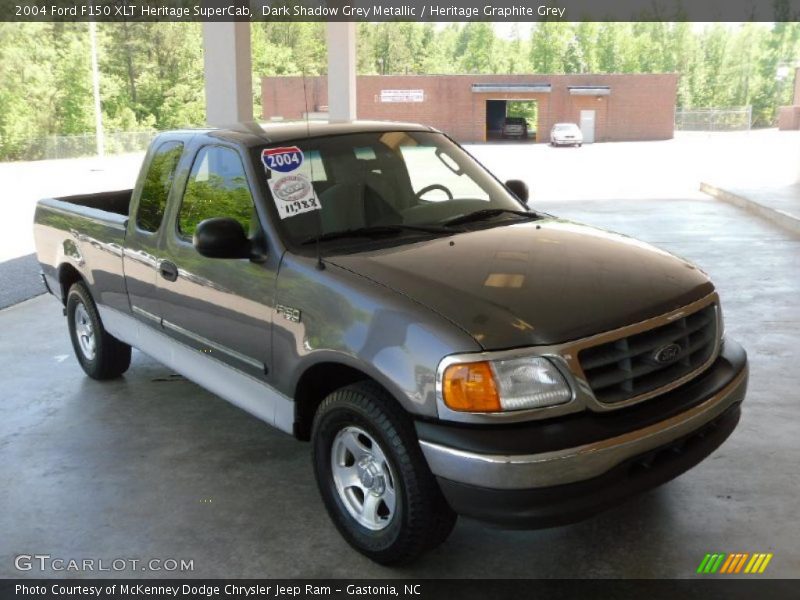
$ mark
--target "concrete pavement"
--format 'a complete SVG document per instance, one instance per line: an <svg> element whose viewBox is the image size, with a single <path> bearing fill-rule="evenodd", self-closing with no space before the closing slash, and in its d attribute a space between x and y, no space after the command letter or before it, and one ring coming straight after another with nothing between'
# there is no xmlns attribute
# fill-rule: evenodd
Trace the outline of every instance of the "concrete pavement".
<svg viewBox="0 0 800 600"><path fill-rule="evenodd" d="M46 291L39 275L40 269L35 253L15 258L0 263L0 310L43 293Z"/></svg>

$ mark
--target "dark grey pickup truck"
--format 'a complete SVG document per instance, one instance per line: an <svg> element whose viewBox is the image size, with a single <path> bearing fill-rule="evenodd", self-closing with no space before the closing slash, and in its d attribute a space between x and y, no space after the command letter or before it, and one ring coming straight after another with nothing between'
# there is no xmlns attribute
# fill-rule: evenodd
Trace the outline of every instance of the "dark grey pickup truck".
<svg viewBox="0 0 800 600"><path fill-rule="evenodd" d="M745 350L725 336L719 298L707 276L692 264L638 241L527 209L527 187L520 181L500 182L446 135L419 125L360 122L345 124L246 124L230 129L162 133L153 140L134 190L40 200L35 217L35 237L45 285L64 305L76 357L88 375L96 379L119 377L128 369L133 346L264 421L311 444L317 484L332 521L354 548L384 565L407 561L445 541L459 514L511 527L548 527L578 520L673 478L700 462L720 445L737 425L748 376Z"/></svg>

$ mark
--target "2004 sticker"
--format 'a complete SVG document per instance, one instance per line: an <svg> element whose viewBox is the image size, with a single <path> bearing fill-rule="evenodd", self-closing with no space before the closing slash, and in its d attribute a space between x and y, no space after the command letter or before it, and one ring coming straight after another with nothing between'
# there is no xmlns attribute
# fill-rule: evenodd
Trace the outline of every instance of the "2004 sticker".
<svg viewBox="0 0 800 600"><path fill-rule="evenodd" d="M283 173L288 173L298 169L302 165L304 158L302 150L295 146L264 149L261 156L265 168Z"/></svg>

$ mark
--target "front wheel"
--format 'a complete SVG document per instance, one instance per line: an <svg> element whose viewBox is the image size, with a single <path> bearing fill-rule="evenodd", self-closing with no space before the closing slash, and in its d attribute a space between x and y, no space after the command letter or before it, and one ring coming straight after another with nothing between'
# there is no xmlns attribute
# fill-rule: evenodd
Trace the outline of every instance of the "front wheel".
<svg viewBox="0 0 800 600"><path fill-rule="evenodd" d="M313 462L317 483L327 510L336 527L351 546L374 561L385 565L406 563L442 543L452 531L457 518L446 502L422 454L410 418L380 386L371 382L360 382L332 393L322 403L315 417L312 434Z"/></svg>
<svg viewBox="0 0 800 600"><path fill-rule="evenodd" d="M120 377L128 368L131 361L131 347L110 335L104 328L96 306L85 284L79 281L69 289L66 306L69 330L72 343L77 358L85 373L95 379L102 380Z"/></svg>

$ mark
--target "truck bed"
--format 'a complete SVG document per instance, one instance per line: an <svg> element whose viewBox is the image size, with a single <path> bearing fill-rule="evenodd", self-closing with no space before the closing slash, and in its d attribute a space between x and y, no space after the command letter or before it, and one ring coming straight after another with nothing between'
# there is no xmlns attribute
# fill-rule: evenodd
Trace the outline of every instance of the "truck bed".
<svg viewBox="0 0 800 600"><path fill-rule="evenodd" d="M47 288L61 299L65 290L61 283L70 277L67 268L76 271L87 283L95 298L101 302L114 306L127 304L123 276L122 254L132 189L43 199L38 202L34 218L34 233L38 258Z"/></svg>
<svg viewBox="0 0 800 600"><path fill-rule="evenodd" d="M125 190L75 195L53 198L53 200L84 207L118 214L126 217L129 213L129 206L133 190L130 188Z"/></svg>

